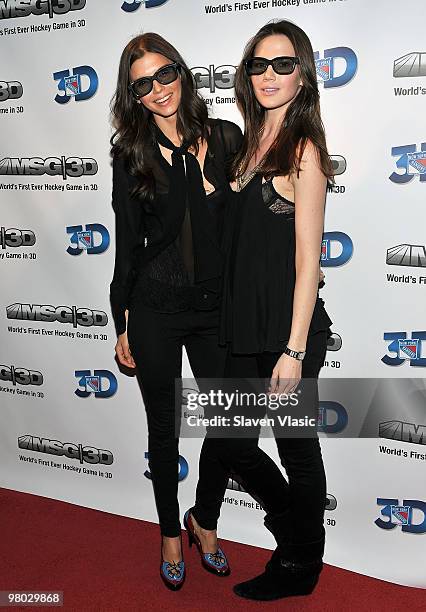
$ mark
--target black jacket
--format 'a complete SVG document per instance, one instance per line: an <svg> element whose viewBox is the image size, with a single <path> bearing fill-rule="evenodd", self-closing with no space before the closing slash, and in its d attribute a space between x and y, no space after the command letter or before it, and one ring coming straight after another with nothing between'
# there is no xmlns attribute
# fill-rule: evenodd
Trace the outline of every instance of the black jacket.
<svg viewBox="0 0 426 612"><path fill-rule="evenodd" d="M114 274L110 287L110 296L112 311L117 333L121 335L126 329L125 314L136 278L145 265L175 241L181 229L177 220L181 214L173 204L173 190L169 183L169 165L156 144L152 152L152 167L155 183L155 201L142 200L131 196L130 193L137 183L137 179L128 173L125 160L115 156L113 160L113 176L112 205L115 212L116 226L116 246ZM204 165L204 174L208 181L219 191L226 195L229 191L229 165L241 145L242 133L238 126L228 121L216 119L209 119L210 133L208 140L208 148ZM227 197L207 199L212 221L212 229L220 246L222 241L224 216Z"/></svg>

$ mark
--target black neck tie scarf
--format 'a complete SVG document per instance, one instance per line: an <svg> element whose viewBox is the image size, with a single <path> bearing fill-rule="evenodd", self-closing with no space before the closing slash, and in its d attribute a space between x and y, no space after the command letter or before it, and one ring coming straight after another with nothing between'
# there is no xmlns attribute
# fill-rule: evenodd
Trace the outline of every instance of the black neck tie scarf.
<svg viewBox="0 0 426 612"><path fill-rule="evenodd" d="M172 163L170 174L169 201L170 206L176 206L178 210L182 211L181 220L184 218L186 206L189 205L192 233L192 239L194 250L194 273L195 285L208 280L220 277L222 270L222 258L217 239L214 233L211 214L208 210L200 165L194 155L188 151L189 145L184 142L179 148L171 142L156 125L155 138L160 145L172 151ZM178 234L181 228L176 228Z"/></svg>

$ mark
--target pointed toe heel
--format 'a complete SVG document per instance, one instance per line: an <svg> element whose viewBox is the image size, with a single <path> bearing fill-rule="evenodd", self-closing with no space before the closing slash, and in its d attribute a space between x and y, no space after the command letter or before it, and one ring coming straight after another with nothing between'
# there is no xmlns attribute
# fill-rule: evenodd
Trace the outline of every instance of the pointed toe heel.
<svg viewBox="0 0 426 612"><path fill-rule="evenodd" d="M207 571L218 576L230 576L230 567L226 556L222 549L218 547L215 553L204 553L199 539L195 532L191 514L191 508L185 514L183 520L188 536L188 543L190 548L194 544L195 544L200 555L201 563L204 568Z"/></svg>
<svg viewBox="0 0 426 612"><path fill-rule="evenodd" d="M183 561L177 562L178 563L164 561L162 558L160 565L160 575L166 587L171 590L176 591L180 589L183 585L186 577L185 565Z"/></svg>
<svg viewBox="0 0 426 612"><path fill-rule="evenodd" d="M183 586L186 577L186 573L185 564L183 560L177 562L171 561L165 561L161 552L161 558L159 572L160 570L160 576L162 580L166 587L173 591L177 591ZM182 547L182 541L181 543L181 549Z"/></svg>

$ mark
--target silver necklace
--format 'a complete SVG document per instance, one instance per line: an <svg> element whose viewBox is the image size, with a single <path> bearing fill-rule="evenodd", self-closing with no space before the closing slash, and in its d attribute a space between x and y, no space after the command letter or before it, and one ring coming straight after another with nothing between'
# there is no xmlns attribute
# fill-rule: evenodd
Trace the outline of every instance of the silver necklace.
<svg viewBox="0 0 426 612"><path fill-rule="evenodd" d="M238 175L236 179L237 185L237 191L241 191L252 179L259 172L260 168L260 164L258 164L255 166L249 171L242 175Z"/></svg>

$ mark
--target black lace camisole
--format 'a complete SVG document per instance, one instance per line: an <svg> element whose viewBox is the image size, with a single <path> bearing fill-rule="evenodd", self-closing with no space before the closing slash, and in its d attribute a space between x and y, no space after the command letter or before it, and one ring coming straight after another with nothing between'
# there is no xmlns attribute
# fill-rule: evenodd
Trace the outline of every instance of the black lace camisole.
<svg viewBox="0 0 426 612"><path fill-rule="evenodd" d="M289 338L292 320L294 291L296 278L295 263L295 204L278 194L271 180L263 182L262 174L256 174L235 196L231 217L232 229L227 247L221 315L220 340L223 344L230 343L233 352L247 354L268 351L274 352L283 350ZM317 297L310 327L309 334L329 327L332 323L325 310L323 300Z"/></svg>

